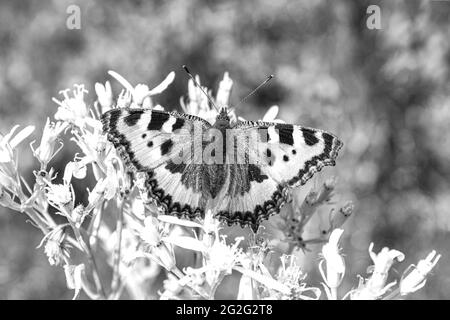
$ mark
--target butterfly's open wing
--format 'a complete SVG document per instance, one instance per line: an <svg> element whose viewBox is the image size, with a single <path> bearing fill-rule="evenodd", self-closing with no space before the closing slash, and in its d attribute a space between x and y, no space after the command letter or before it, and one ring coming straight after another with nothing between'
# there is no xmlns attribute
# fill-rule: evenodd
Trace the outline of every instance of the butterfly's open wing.
<svg viewBox="0 0 450 320"><path fill-rule="evenodd" d="M146 184L150 197L156 200L158 204L165 208L167 214L185 215L191 217L203 214L202 174L198 174L201 169L201 164L196 164L195 157L196 153L188 152L194 144L194 139L202 139L201 132L211 126L208 122L198 117L190 115L149 109L125 109L112 109L102 115L103 129L108 135L108 139L112 142L129 169L136 172L143 172L146 176ZM195 130L199 130L200 135L196 135Z"/></svg>
<svg viewBox="0 0 450 320"><path fill-rule="evenodd" d="M327 132L315 129L292 125L266 122L258 122L247 121L239 123L233 128L237 135L249 137L251 142L246 150L248 154L248 164L228 164L228 180L218 203L218 216L229 223L239 223L243 225L250 225L255 231L262 220L267 219L270 215L278 212L288 198L288 188L304 184L317 172L325 166L333 166L339 150L343 144L338 138ZM235 176L240 176L240 180L236 180ZM254 137L259 137L256 143Z"/></svg>

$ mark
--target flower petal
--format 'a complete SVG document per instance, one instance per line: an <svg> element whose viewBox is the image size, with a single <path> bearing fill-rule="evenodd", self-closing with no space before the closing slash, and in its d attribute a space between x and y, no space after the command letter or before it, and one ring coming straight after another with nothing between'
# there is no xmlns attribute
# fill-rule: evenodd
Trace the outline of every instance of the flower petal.
<svg viewBox="0 0 450 320"><path fill-rule="evenodd" d="M132 92L134 91L134 89L132 85L122 76L116 72L111 70L107 72L109 74L119 82L127 91Z"/></svg>
<svg viewBox="0 0 450 320"><path fill-rule="evenodd" d="M235 266L233 269L240 272L244 275L249 277L255 280L264 285L270 289L276 290L284 294L290 294L290 290L288 287L272 278L267 276L265 276L254 271L243 268L244 267Z"/></svg>
<svg viewBox="0 0 450 320"><path fill-rule="evenodd" d="M203 226L201 224L191 221L183 219L180 219L174 216L164 215L160 215L156 218L159 220L163 222L179 225L187 227L194 227L203 228Z"/></svg>
<svg viewBox="0 0 450 320"><path fill-rule="evenodd" d="M15 137L11 139L9 143L12 148L14 148L30 135L31 135L35 128L34 126L27 126L18 133Z"/></svg>
<svg viewBox="0 0 450 320"><path fill-rule="evenodd" d="M202 242L194 238L185 236L175 236L171 236L163 237L160 239L164 242L172 244L185 249L202 252L206 252L206 248Z"/></svg>
<svg viewBox="0 0 450 320"><path fill-rule="evenodd" d="M273 105L275 106L270 107L265 114L262 120L265 121L270 122L275 120L277 116L279 111L279 107L277 105Z"/></svg>
<svg viewBox="0 0 450 320"><path fill-rule="evenodd" d="M151 90L150 90L148 95L154 95L162 93L163 91L167 89L167 88L173 81L175 77L175 73L176 72L172 71L167 76L160 84Z"/></svg>

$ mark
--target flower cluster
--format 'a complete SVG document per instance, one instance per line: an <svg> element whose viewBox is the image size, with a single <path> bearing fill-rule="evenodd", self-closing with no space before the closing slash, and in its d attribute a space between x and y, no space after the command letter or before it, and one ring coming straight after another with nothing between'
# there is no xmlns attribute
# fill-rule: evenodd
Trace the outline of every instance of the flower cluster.
<svg viewBox="0 0 450 320"><path fill-rule="evenodd" d="M368 250L374 264L368 277L360 279L359 284L345 294L338 291L347 270L339 244L343 231L342 227L354 211L354 205L350 202L334 207L333 198L337 181L332 177L313 189L303 198L297 189L292 191L292 199L278 216L272 218L263 227L267 240L262 239L259 234L233 238L214 216L213 208L207 211L204 218L190 221L163 214L143 188L145 176L130 174L103 132L99 117L107 110L126 107L163 109L152 100L173 82L175 74L171 72L159 85L152 89L142 83L134 86L117 73L109 72L124 88L115 99L109 82L94 85L97 99L92 105L84 100L87 91L83 85L61 91L62 99L53 99L58 106L53 120L47 119L39 144L33 140L30 145L33 156L39 164L32 187L18 172L18 145L30 137L35 128L31 126L18 130L19 126L14 126L7 135L0 135L0 204L27 215L44 234L41 244L51 266L63 266L68 288L74 290L74 299L82 292L92 299L119 299L125 290L132 298L189 299L212 299L225 278L240 274L239 290L233 295L239 299L318 299L323 298L378 299L404 297L424 286L428 275L441 257L434 250L416 265L408 268L399 281L388 282L388 273L393 264L406 258L400 251L384 248L377 254L373 252L373 243ZM213 122L218 111L211 105L204 92L211 92L207 87L200 88L189 79L187 99L180 99L182 110ZM306 251L313 246L322 246L322 259L317 266L323 278L322 287L308 284L307 276L297 258L300 250ZM63 134L68 134L80 151L65 166L61 178L51 164L56 154L64 148ZM329 224L314 237L304 239L305 229L322 208L329 207ZM87 192L87 204L78 203L73 181L87 179L90 171L96 184ZM213 103L218 106L228 105L233 82L226 72ZM278 107L272 106L262 120L281 122L277 117ZM156 280L162 273L166 276L162 286L158 286ZM229 116L234 122L239 118L232 109ZM56 215L63 217L63 223L55 219ZM104 269L105 259L110 270ZM277 253L279 258L271 259Z"/></svg>

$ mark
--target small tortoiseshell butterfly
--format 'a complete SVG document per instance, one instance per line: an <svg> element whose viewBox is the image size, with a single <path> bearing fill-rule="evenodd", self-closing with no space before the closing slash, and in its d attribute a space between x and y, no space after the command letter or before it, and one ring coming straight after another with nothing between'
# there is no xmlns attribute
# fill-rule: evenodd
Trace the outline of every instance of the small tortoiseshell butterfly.
<svg viewBox="0 0 450 320"><path fill-rule="evenodd" d="M343 144L336 136L325 131L295 125L258 121L239 121L232 123L228 117L228 107L223 107L218 114L214 125L195 115L140 108L113 109L102 115L103 129L130 170L137 172L143 172L146 176L146 185L149 194L168 214L193 218L204 215L206 210L211 209L219 219L231 225L236 223L242 226L249 226L256 232L261 221L278 212L289 198L289 189L306 183L314 174L325 166L333 166L339 150ZM211 153L222 151L221 162L208 163L201 158L207 147L212 131L224 133L231 130L234 134L234 140L222 139L222 149ZM240 148L244 153L243 161L236 161L230 153ZM255 141L249 142L252 135L262 138ZM200 146L201 152L195 152L195 146ZM193 150L193 153L187 152L182 151Z"/></svg>

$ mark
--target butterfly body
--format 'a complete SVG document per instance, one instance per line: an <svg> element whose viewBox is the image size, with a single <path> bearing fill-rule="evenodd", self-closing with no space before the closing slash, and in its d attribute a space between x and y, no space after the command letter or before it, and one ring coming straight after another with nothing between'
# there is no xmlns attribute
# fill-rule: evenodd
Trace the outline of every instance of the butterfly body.
<svg viewBox="0 0 450 320"><path fill-rule="evenodd" d="M206 210L212 210L218 218L228 223L251 227L256 232L261 221L278 212L289 197L289 188L303 184L325 165L334 165L337 154L343 144L333 135L324 131L292 125L258 121L245 121L231 122L226 108L221 109L214 124L193 115L147 109L124 109L112 109L102 116L104 130L124 161L132 171L145 175L146 187L150 196L160 204L168 214L193 218L204 215Z"/></svg>

